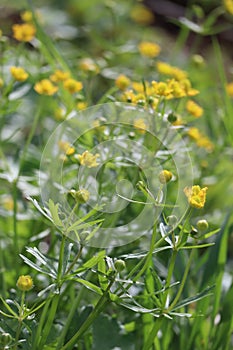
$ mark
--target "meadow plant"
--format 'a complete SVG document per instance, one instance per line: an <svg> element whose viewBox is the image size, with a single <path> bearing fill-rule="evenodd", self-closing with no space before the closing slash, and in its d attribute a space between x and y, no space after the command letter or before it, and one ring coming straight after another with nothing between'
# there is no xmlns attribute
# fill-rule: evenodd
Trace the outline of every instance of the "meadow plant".
<svg viewBox="0 0 233 350"><path fill-rule="evenodd" d="M44 350L99 349L145 350L176 349L230 350L232 346L233 317L232 313L233 289L230 261L233 252L227 248L232 227L232 169L225 170L233 149L233 121L228 118L233 111L232 98L232 82L224 68L221 48L215 36L212 39L216 67L208 66L198 51L183 57L182 50L189 31L196 31L200 35L213 35L215 22L220 15L232 18L232 1L224 1L205 17L201 6L195 6L189 17L179 20L180 32L172 49L167 50L169 39L161 29L149 27L155 17L147 7L133 2L97 1L76 2L68 1L65 9L28 7L20 10L20 23L12 23L10 33L3 27L0 38L1 53L0 62L1 121L0 125L1 237L1 300L0 349ZM193 23L193 13L199 18L199 23Z"/></svg>

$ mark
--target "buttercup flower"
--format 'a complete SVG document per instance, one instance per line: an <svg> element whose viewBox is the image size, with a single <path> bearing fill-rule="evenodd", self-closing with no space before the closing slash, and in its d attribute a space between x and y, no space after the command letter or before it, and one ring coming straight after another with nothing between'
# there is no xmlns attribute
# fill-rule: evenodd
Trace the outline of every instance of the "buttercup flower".
<svg viewBox="0 0 233 350"><path fill-rule="evenodd" d="M70 73L68 72L63 71L58 69L58 70L55 71L50 77L51 81L56 82L64 81L68 79L70 77Z"/></svg>
<svg viewBox="0 0 233 350"><path fill-rule="evenodd" d="M10 66L10 71L12 76L13 76L15 80L22 82L26 80L28 78L28 74L23 68L19 67L12 66L11 68Z"/></svg>
<svg viewBox="0 0 233 350"><path fill-rule="evenodd" d="M137 118L134 122L134 126L140 133L144 134L146 131L147 126L144 120L145 119L140 118L138 120Z"/></svg>
<svg viewBox="0 0 233 350"><path fill-rule="evenodd" d="M199 185L195 185L191 187L186 187L184 188L184 192L186 196L191 207L193 207L199 209L204 207L206 199L206 192L208 188L206 187L202 188L201 189Z"/></svg>
<svg viewBox="0 0 233 350"><path fill-rule="evenodd" d="M226 85L226 90L227 94L231 97L233 97L233 82L229 83Z"/></svg>
<svg viewBox="0 0 233 350"><path fill-rule="evenodd" d="M191 100L188 100L186 104L186 110L195 117L198 118L202 116L203 112L203 110L198 104Z"/></svg>
<svg viewBox="0 0 233 350"><path fill-rule="evenodd" d="M48 96L54 95L57 91L58 89L59 88L54 85L53 84L49 79L43 79L35 84L34 89L37 93L44 95L50 95Z"/></svg>
<svg viewBox="0 0 233 350"><path fill-rule="evenodd" d="M59 148L67 155L71 155L75 153L75 149L69 142L65 141L62 141L62 140L58 142Z"/></svg>
<svg viewBox="0 0 233 350"><path fill-rule="evenodd" d="M79 81L77 81L71 78L68 79L63 82L63 84L64 88L70 92L72 94L78 92L83 89L83 84Z"/></svg>
<svg viewBox="0 0 233 350"><path fill-rule="evenodd" d="M84 58L80 60L79 64L79 68L84 71L86 72L98 74L99 72L99 68L97 64L90 58Z"/></svg>
<svg viewBox="0 0 233 350"><path fill-rule="evenodd" d="M149 24L153 23L154 19L154 15L153 14L148 8L141 4L136 4L132 9L130 16L136 23L143 24Z"/></svg>
<svg viewBox="0 0 233 350"><path fill-rule="evenodd" d="M144 41L146 42L141 42L138 46L139 51L142 55L150 58L154 58L154 57L158 56L161 50L160 46L159 45L152 42L150 42Z"/></svg>
<svg viewBox="0 0 233 350"><path fill-rule="evenodd" d="M223 3L226 10L229 14L233 15L233 0L223 0Z"/></svg>
<svg viewBox="0 0 233 350"><path fill-rule="evenodd" d="M156 62L156 67L159 73L173 77L177 80L179 80L186 79L187 75L187 73L179 68L177 67L172 66L169 64L165 62L159 61L160 62Z"/></svg>
<svg viewBox="0 0 233 350"><path fill-rule="evenodd" d="M87 102L83 101L79 101L76 106L78 110L85 110L86 109L88 105L87 106Z"/></svg>
<svg viewBox="0 0 233 350"><path fill-rule="evenodd" d="M159 179L160 183L165 184L169 182L170 182L170 181L172 178L172 174L171 172L167 170L162 170L164 171L161 171L159 175Z"/></svg>
<svg viewBox="0 0 233 350"><path fill-rule="evenodd" d="M130 81L125 75L121 74L121 76L120 74L116 80L115 79L115 84L120 90L124 90L129 86L130 82Z"/></svg>
<svg viewBox="0 0 233 350"><path fill-rule="evenodd" d="M21 18L24 22L31 22L33 18L32 12L30 11L25 11L20 14Z"/></svg>
<svg viewBox="0 0 233 350"><path fill-rule="evenodd" d="M24 24L14 24L12 27L13 32L13 36L16 40L20 41L27 42L31 41L34 37L36 32L36 27L35 29L34 25L26 23L22 23Z"/></svg>
<svg viewBox="0 0 233 350"><path fill-rule="evenodd" d="M22 275L18 278L16 286L22 291L28 291L33 288L33 281L31 277L32 276L26 275Z"/></svg>
<svg viewBox="0 0 233 350"><path fill-rule="evenodd" d="M97 167L98 165L97 161L96 160L99 156L99 154L96 154L94 155L87 150L81 155L79 153L76 157L79 161L81 165L87 166L89 168L93 167Z"/></svg>

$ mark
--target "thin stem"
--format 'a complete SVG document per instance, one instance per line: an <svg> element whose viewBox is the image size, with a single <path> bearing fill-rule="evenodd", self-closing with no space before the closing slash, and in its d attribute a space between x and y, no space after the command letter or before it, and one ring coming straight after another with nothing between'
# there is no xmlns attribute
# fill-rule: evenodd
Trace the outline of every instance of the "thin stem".
<svg viewBox="0 0 233 350"><path fill-rule="evenodd" d="M190 254L189 259L186 265L186 266L181 283L180 284L179 289L176 295L176 296L173 301L169 307L169 311L173 309L179 300L180 297L183 291L188 274L188 273L190 269L195 250L193 248Z"/></svg>
<svg viewBox="0 0 233 350"><path fill-rule="evenodd" d="M70 310L69 314L67 318L58 342L56 350L60 350L63 345L65 337L70 327L70 325L72 321L76 310L77 310L80 303L82 299L85 289L85 288L86 287L82 286L76 298L72 304L72 308Z"/></svg>
<svg viewBox="0 0 233 350"><path fill-rule="evenodd" d="M58 294L54 296L51 305L51 307L48 314L47 315L47 321L44 327L44 330L42 334L41 339L39 344L38 349L43 349L43 347L45 344L52 326L56 314L60 296L59 294Z"/></svg>
<svg viewBox="0 0 233 350"><path fill-rule="evenodd" d="M79 251L78 252L73 261L66 272L65 271L66 276L72 269L77 262L81 255L83 249L83 245L80 245Z"/></svg>
<svg viewBox="0 0 233 350"><path fill-rule="evenodd" d="M169 263L168 274L166 279L165 288L164 298L163 305L163 310L166 307L168 295L169 293L169 287L171 283L171 281L173 274L174 269L177 255L178 251L173 249L171 259Z"/></svg>
<svg viewBox="0 0 233 350"><path fill-rule="evenodd" d="M61 349L62 350L68 349L68 348L73 346L77 341L82 334L88 329L93 322L103 309L108 302L108 291L109 293L111 287L115 280L114 278L109 284L102 296L101 296L94 309L87 318L76 333Z"/></svg>
<svg viewBox="0 0 233 350"><path fill-rule="evenodd" d="M162 322L163 320L161 316L160 318L156 319L154 323L154 325L144 345L142 349L143 350L147 350L151 349L151 347L154 342L154 340L158 332L161 327Z"/></svg>

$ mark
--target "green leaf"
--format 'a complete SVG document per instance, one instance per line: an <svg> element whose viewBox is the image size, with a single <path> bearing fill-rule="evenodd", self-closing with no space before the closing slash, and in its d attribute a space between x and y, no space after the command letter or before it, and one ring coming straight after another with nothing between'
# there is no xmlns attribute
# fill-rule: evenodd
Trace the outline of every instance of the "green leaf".
<svg viewBox="0 0 233 350"><path fill-rule="evenodd" d="M203 291L199 293L192 297L187 298L182 301L176 305L173 309L174 310L181 308L190 304L206 297L210 295L211 294L213 294L209 292L211 291L215 288L215 284L214 286L208 287Z"/></svg>
<svg viewBox="0 0 233 350"><path fill-rule="evenodd" d="M96 256L95 256L90 259L86 262L79 268L75 271L76 274L87 270L90 269L98 264L98 262L104 258L106 253L105 250L100 251Z"/></svg>
<svg viewBox="0 0 233 350"><path fill-rule="evenodd" d="M79 278L75 278L74 280L83 285L88 289L98 294L99 295L103 295L103 293L101 289L102 288L100 288L96 285L86 280Z"/></svg>
<svg viewBox="0 0 233 350"><path fill-rule="evenodd" d="M49 199L48 206L51 216L55 225L59 227L63 227L63 224L60 218L59 217L58 211L59 209L59 203L55 204L54 203L51 199Z"/></svg>
<svg viewBox="0 0 233 350"><path fill-rule="evenodd" d="M108 280L106 276L107 271L106 268L106 264L105 257L104 257L98 261L98 271L102 273L100 273L99 272L98 277L101 288L103 291L106 290L106 289L108 285Z"/></svg>
<svg viewBox="0 0 233 350"><path fill-rule="evenodd" d="M38 262L44 266L43 268L37 263L35 263L22 254L20 254L20 256L24 261L26 263L38 271L50 276L54 278L56 278L56 271L53 265L51 265L50 260L44 255L35 247L34 248L28 247L27 246L26 251L35 257L38 261Z"/></svg>

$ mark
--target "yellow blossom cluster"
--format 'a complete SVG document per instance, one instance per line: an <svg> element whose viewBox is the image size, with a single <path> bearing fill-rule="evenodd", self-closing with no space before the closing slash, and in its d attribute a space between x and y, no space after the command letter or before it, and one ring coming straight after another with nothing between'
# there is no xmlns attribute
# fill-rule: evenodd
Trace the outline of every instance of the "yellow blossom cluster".
<svg viewBox="0 0 233 350"><path fill-rule="evenodd" d="M28 42L32 40L34 38L36 31L36 29L34 25L29 23L25 23L21 24L14 24L12 27L13 32L13 36L16 40L24 42Z"/></svg>
<svg viewBox="0 0 233 350"><path fill-rule="evenodd" d="M55 94L58 90L58 86L54 84L57 84L61 82L63 83L63 88L69 92L69 93L73 94L82 90L83 86L82 82L78 81L74 79L70 78L70 73L65 71L60 70L58 69L51 75L50 75L49 79L43 79L35 84L34 88L37 93L50 96Z"/></svg>
<svg viewBox="0 0 233 350"><path fill-rule="evenodd" d="M119 75L115 81L115 85L121 90L125 90L130 84L130 79L128 78L123 74Z"/></svg>

